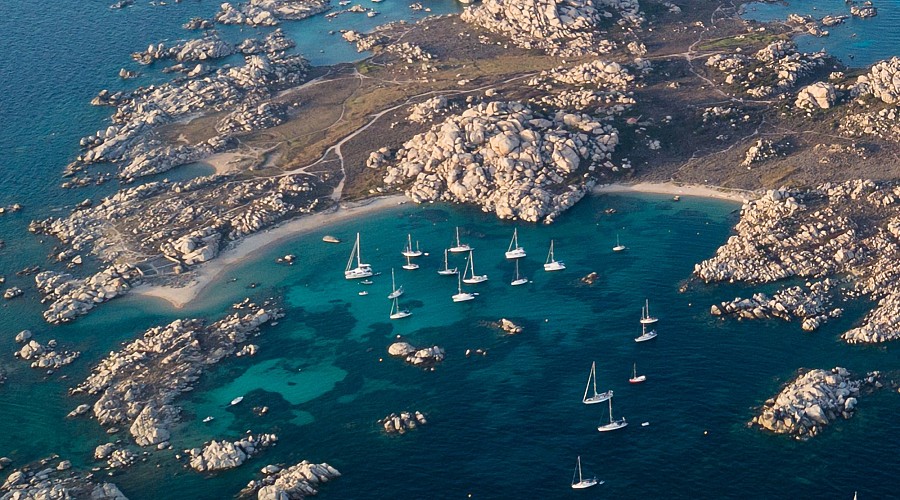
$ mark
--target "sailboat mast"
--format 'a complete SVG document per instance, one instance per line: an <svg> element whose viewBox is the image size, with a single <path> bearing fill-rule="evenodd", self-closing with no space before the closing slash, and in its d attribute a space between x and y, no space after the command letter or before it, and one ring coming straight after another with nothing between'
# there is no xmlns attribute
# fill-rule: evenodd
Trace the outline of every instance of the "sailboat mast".
<svg viewBox="0 0 900 500"><path fill-rule="evenodd" d="M646 313L647 318L650 318L649 307L649 299L646 299L645 305Z"/></svg>
<svg viewBox="0 0 900 500"><path fill-rule="evenodd" d="M408 234L408 243L407 250L411 252L412 251L411 240L411 234Z"/></svg>
<svg viewBox="0 0 900 500"><path fill-rule="evenodd" d="M394 268L392 268L392 291L396 291L395 276Z"/></svg>
<svg viewBox="0 0 900 500"><path fill-rule="evenodd" d="M357 267L361 267L361 259L360 238L360 233L357 233L356 244L355 242L355 247L357 262Z"/></svg>
<svg viewBox="0 0 900 500"><path fill-rule="evenodd" d="M577 460L578 464L578 472L579 482L582 482L583 480L582 473L582 469L580 461L580 457L579 455Z"/></svg>
<svg viewBox="0 0 900 500"><path fill-rule="evenodd" d="M593 387L594 391L594 395L595 395L599 394L597 392L596 377L595 363L596 362L592 363Z"/></svg>
<svg viewBox="0 0 900 500"><path fill-rule="evenodd" d="M351 254L348 260L348 262L345 271L350 271L351 269L352 263L354 258L357 253L359 242L359 233L357 233L357 239L355 244L351 251Z"/></svg>
<svg viewBox="0 0 900 500"><path fill-rule="evenodd" d="M613 422L612 403L612 398L611 398L607 401L609 401L609 422L611 423Z"/></svg>
<svg viewBox="0 0 900 500"><path fill-rule="evenodd" d="M456 239L457 247L462 245L460 243L459 229L457 225L456 230Z"/></svg>
<svg viewBox="0 0 900 500"><path fill-rule="evenodd" d="M594 364L592 364L592 368L590 373L589 374L589 378L586 384L585 390L583 398L583 401L586 401L588 393L590 386L591 379L593 378L594 372Z"/></svg>

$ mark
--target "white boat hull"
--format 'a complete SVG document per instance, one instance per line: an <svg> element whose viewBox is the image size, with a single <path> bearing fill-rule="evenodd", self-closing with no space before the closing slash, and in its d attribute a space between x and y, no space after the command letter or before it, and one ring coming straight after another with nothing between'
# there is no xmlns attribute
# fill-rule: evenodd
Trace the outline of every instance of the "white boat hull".
<svg viewBox="0 0 900 500"><path fill-rule="evenodd" d="M401 252L404 257L418 257L423 255L423 251L405 251Z"/></svg>
<svg viewBox="0 0 900 500"><path fill-rule="evenodd" d="M390 319L394 320L406 318L412 315L412 313L408 311L401 311L390 315Z"/></svg>
<svg viewBox="0 0 900 500"><path fill-rule="evenodd" d="M623 419L617 420L610 423L598 426L597 430L600 432L608 432L620 429L625 427L628 425L624 418Z"/></svg>
<svg viewBox="0 0 900 500"><path fill-rule="evenodd" d="M468 278L464 278L462 281L467 284L476 284L481 283L488 280L488 279L487 275L477 275L479 276L475 276Z"/></svg>
<svg viewBox="0 0 900 500"><path fill-rule="evenodd" d="M444 276L449 276L456 275L458 274L458 270L459 269L456 268L452 269L440 270L439 269L438 274Z"/></svg>
<svg viewBox="0 0 900 500"><path fill-rule="evenodd" d="M626 248L625 246L619 245L614 247L611 249L615 252L620 252L625 250Z"/></svg>
<svg viewBox="0 0 900 500"><path fill-rule="evenodd" d="M648 318L644 318L640 320L641 325L642 324L653 324L657 322L659 318L655 318L652 317Z"/></svg>
<svg viewBox="0 0 900 500"><path fill-rule="evenodd" d="M239 396L231 401L230 404L231 406L236 405L243 401L244 397L243 396Z"/></svg>
<svg viewBox="0 0 900 500"><path fill-rule="evenodd" d="M603 393L596 394L593 396L582 399L584 404L594 404L604 402L608 400L613 397L613 391L610 390Z"/></svg>
<svg viewBox="0 0 900 500"><path fill-rule="evenodd" d="M390 294L386 297L390 300L394 300L393 299L403 295L404 292L402 288L396 290Z"/></svg>
<svg viewBox="0 0 900 500"><path fill-rule="evenodd" d="M651 331L644 334L634 339L636 343L637 342L645 342L653 339L657 337L657 333L655 331Z"/></svg>
<svg viewBox="0 0 900 500"><path fill-rule="evenodd" d="M458 246L452 247L448 250L452 253L461 253L468 252L473 249L468 245L462 245Z"/></svg>
<svg viewBox="0 0 900 500"><path fill-rule="evenodd" d="M370 267L359 267L345 271L345 279L349 280L360 279L370 277L374 275Z"/></svg>
<svg viewBox="0 0 900 500"><path fill-rule="evenodd" d="M463 302L472 300L476 297L475 296L474 294L466 293L460 293L452 296L453 303L454 302Z"/></svg>
<svg viewBox="0 0 900 500"><path fill-rule="evenodd" d="M518 259L526 257L526 251L522 248L517 248L513 250L505 252L506 259Z"/></svg>
<svg viewBox="0 0 900 500"><path fill-rule="evenodd" d="M544 270L548 272L555 271L560 271L566 268L563 262L559 261L553 261L555 262L545 263L544 266Z"/></svg>
<svg viewBox="0 0 900 500"><path fill-rule="evenodd" d="M419 269L419 265L411 263L409 264L403 265L402 268L408 270L414 270Z"/></svg>
<svg viewBox="0 0 900 500"><path fill-rule="evenodd" d="M605 481L599 481L596 479L585 479L581 481L571 485L573 489L585 489L599 484L603 484Z"/></svg>
<svg viewBox="0 0 900 500"><path fill-rule="evenodd" d="M512 287L513 286L518 286L523 285L528 283L528 280L525 278L521 278L511 282Z"/></svg>
<svg viewBox="0 0 900 500"><path fill-rule="evenodd" d="M642 382L646 381L647 377L645 375L641 375L641 376L634 377L629 379L629 383L634 384L642 383Z"/></svg>

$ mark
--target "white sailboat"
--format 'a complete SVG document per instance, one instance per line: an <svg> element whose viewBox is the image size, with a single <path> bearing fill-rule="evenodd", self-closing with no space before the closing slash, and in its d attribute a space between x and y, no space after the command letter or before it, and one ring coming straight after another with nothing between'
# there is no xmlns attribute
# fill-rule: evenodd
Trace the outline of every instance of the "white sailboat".
<svg viewBox="0 0 900 500"><path fill-rule="evenodd" d="M508 259L517 259L524 258L526 255L525 249L518 245L517 232L517 228L515 228L513 236L508 249L505 253L505 257Z"/></svg>
<svg viewBox="0 0 900 500"><path fill-rule="evenodd" d="M647 331L646 329L646 325L642 323L642 335L634 339L636 343L637 342L643 342L651 340L657 337L657 333L655 330Z"/></svg>
<svg viewBox="0 0 900 500"><path fill-rule="evenodd" d="M392 267L392 292L388 295L388 299L392 300L399 297L403 295L404 291L402 285L398 288L395 283L394 269Z"/></svg>
<svg viewBox="0 0 900 500"><path fill-rule="evenodd" d="M517 286L529 283L528 282L528 279L520 276L519 271L519 261L515 259L515 279L511 283L512 286Z"/></svg>
<svg viewBox="0 0 900 500"><path fill-rule="evenodd" d="M449 251L452 253L462 253L472 251L472 247L467 244L460 243L459 228L460 227L456 227L456 245L450 248Z"/></svg>
<svg viewBox="0 0 900 500"><path fill-rule="evenodd" d="M555 260L554 251L554 242L555 241L551 240L550 248L547 259L546 263L544 265L544 270L549 272L550 271L557 271L565 269L565 264L561 261Z"/></svg>
<svg viewBox="0 0 900 500"><path fill-rule="evenodd" d="M611 249L615 252L620 252L626 250L626 246L620 244L618 232L617 234L617 242L615 246Z"/></svg>
<svg viewBox="0 0 900 500"><path fill-rule="evenodd" d="M636 362L633 367L633 374L632 378L629 379L629 383L634 384L642 383L643 382L647 380L647 379L646 375L642 375L638 376L636 372Z"/></svg>
<svg viewBox="0 0 900 500"><path fill-rule="evenodd" d="M444 276L455 275L459 274L458 268L449 268L448 261L448 251L446 248L444 251L444 269L438 270L438 274Z"/></svg>
<svg viewBox="0 0 900 500"><path fill-rule="evenodd" d="M456 276L458 276L458 293L452 296L453 302L461 302L473 300L477 294L470 293L462 291L461 286L462 283L460 274Z"/></svg>
<svg viewBox="0 0 900 500"><path fill-rule="evenodd" d="M658 318L650 316L649 311L649 301L647 298L645 308L642 309L642 316L640 322L642 324L652 324L657 322Z"/></svg>
<svg viewBox="0 0 900 500"><path fill-rule="evenodd" d="M423 255L423 252L419 249L418 244L418 240L415 251L412 247L411 234L408 234L408 244L401 253L404 256L408 258L413 257L418 257Z"/></svg>
<svg viewBox="0 0 900 500"><path fill-rule="evenodd" d="M577 461L576 471L573 475L572 483L571 487L574 489L585 489L594 486L598 484L603 484L605 481L598 481L596 477L590 478L585 479L582 474L582 469L581 465L580 456L578 456ZM577 474L578 481L576 483L575 478Z"/></svg>
<svg viewBox="0 0 900 500"><path fill-rule="evenodd" d="M412 262L410 257L408 256L405 258L407 259L407 263L401 266L403 269L410 270L415 270L419 268L419 265Z"/></svg>
<svg viewBox="0 0 900 500"><path fill-rule="evenodd" d="M412 314L408 309L401 310L399 307L399 300L395 297L393 300L390 316L392 320L405 318L411 316Z"/></svg>
<svg viewBox="0 0 900 500"><path fill-rule="evenodd" d="M466 269L464 271L464 276L462 280L464 283L471 284L475 284L483 282L488 280L488 275L476 275L474 269L474 262L473 253L470 249L469 254L467 261ZM465 276L468 274L468 277Z"/></svg>
<svg viewBox="0 0 900 500"><path fill-rule="evenodd" d="M600 432L607 432L615 430L620 429L628 425L625 418L623 417L619 419L614 419L612 411L612 398L608 399L609 407L609 422L606 424L599 425L597 429Z"/></svg>
<svg viewBox="0 0 900 500"><path fill-rule="evenodd" d="M592 361L592 366L586 386L583 398L583 404L596 404L607 400L613 397L613 391L609 390L602 393L597 393L596 374L596 363ZM589 397L588 394L592 384L593 382L593 395Z"/></svg>
<svg viewBox="0 0 900 500"><path fill-rule="evenodd" d="M360 249L360 234L357 232L356 240L345 270L345 279L351 280L369 277L374 275L369 264L362 263ZM356 267L353 267L354 258L356 263Z"/></svg>

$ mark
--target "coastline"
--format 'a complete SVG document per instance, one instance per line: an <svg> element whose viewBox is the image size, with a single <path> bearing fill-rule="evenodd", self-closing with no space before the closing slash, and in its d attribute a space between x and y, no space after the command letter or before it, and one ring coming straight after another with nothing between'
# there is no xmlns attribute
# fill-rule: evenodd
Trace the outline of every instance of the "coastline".
<svg viewBox="0 0 900 500"><path fill-rule="evenodd" d="M618 193L649 193L721 199L742 203L759 196L756 192L721 187L695 184L681 184L670 182L638 182L633 184L617 183L598 185L591 190L591 194Z"/></svg>
<svg viewBox="0 0 900 500"><path fill-rule="evenodd" d="M182 309L199 296L209 286L219 279L226 271L252 257L254 253L264 250L285 240L344 221L393 207L409 199L402 195L387 195L339 206L339 208L300 217L243 239L235 247L225 250L216 258L197 269L190 283L181 287L142 284L132 291L136 295L158 298L168 302L174 309ZM639 182L634 184L616 183L597 186L588 193L595 195L609 193L650 193L722 199L741 203L753 196L752 192L703 185L666 183Z"/></svg>
<svg viewBox="0 0 900 500"><path fill-rule="evenodd" d="M182 287L173 287L165 285L141 285L132 290L135 295L158 298L168 302L174 309L182 309L201 294L207 287L217 281L221 275L236 265L241 263L258 251L264 250L287 239L326 227L334 223L369 214L396 206L403 201L408 201L404 195L389 195L364 200L339 206L338 208L300 217L247 237L239 241L235 247L225 250L216 258L198 268L189 284Z"/></svg>

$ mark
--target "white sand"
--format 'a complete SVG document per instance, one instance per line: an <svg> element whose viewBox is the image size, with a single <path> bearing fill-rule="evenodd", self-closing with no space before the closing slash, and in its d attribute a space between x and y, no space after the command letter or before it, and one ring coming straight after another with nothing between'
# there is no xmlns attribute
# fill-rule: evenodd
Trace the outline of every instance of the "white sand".
<svg viewBox="0 0 900 500"><path fill-rule="evenodd" d="M197 297L204 289L217 280L224 272L260 251L272 245L292 237L326 227L332 224L392 207L407 199L403 196L396 195L370 199L356 203L344 205L337 209L300 217L265 231L248 236L232 248L223 252L213 260L202 265L196 270L194 279L189 285L177 288L160 285L142 285L133 289L135 294L160 298L168 302L176 308L182 308Z"/></svg>
<svg viewBox="0 0 900 500"><path fill-rule="evenodd" d="M613 183L615 184L599 185L593 189L593 194L632 192L653 193L710 198L725 199L740 202L757 198L758 194L752 191L748 191L711 186L691 184L659 183L643 183L627 184Z"/></svg>

